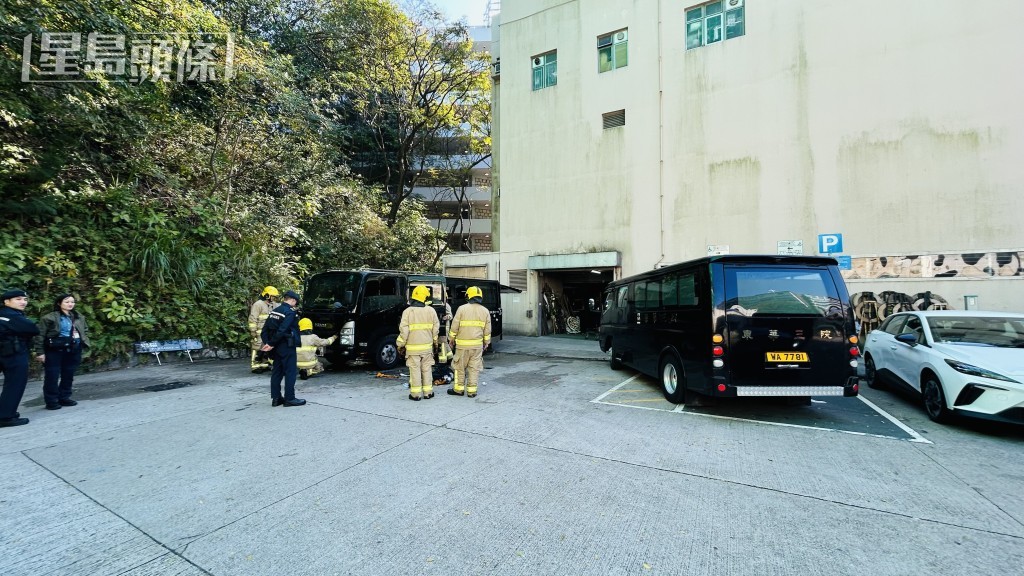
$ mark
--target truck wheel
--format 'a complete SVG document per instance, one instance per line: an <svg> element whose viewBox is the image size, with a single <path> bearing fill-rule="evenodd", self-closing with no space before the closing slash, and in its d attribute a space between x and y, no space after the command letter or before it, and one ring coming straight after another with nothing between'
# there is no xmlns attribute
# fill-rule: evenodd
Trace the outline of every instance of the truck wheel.
<svg viewBox="0 0 1024 576"><path fill-rule="evenodd" d="M398 367L400 363L400 359L396 342L398 335L388 335L378 340L373 352L373 359L375 363L380 370L390 370Z"/></svg>

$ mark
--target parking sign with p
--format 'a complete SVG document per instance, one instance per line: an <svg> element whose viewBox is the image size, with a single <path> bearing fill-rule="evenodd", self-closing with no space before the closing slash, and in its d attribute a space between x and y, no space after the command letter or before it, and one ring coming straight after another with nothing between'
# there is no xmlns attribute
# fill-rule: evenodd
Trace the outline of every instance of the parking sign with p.
<svg viewBox="0 0 1024 576"><path fill-rule="evenodd" d="M843 247L842 234L818 234L818 250L819 254L828 254L843 253Z"/></svg>

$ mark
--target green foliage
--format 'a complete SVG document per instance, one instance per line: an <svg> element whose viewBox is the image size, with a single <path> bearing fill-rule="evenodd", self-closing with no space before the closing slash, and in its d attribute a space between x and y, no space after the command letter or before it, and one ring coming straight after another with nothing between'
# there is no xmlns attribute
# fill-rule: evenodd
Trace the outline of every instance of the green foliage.
<svg viewBox="0 0 1024 576"><path fill-rule="evenodd" d="M395 206L381 184L367 183L349 173L344 157L359 156L351 145L367 132L367 124L341 103L357 86L363 95L373 90L359 75L357 55L328 51L353 46L353 40L322 33L356 25L359 7L371 9L384 21L404 26L410 21L384 0L249 0L237 1L155 0L146 3L96 0L68 3L55 0L7 0L0 8L0 208L5 220L0 232L0 288L19 286L31 294L29 314L38 317L52 310L52 301L60 292L74 292L90 327L93 346L90 362L100 364L129 354L134 341L194 337L213 347L244 348L249 344L245 324L249 306L262 286L297 287L302 276L322 269L366 266L422 270L437 265L433 249L439 238L414 202ZM95 83L21 83L22 38L43 31L83 33L126 34L155 31L235 33L235 79L226 83L123 82L94 76ZM394 65L408 63L395 53Z"/></svg>

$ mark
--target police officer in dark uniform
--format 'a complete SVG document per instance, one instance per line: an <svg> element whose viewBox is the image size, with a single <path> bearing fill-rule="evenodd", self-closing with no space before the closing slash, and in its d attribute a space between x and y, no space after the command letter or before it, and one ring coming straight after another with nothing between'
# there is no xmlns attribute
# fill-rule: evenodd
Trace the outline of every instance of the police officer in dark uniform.
<svg viewBox="0 0 1024 576"><path fill-rule="evenodd" d="M282 303L270 313L260 335L264 345L260 349L265 352L273 351L274 362L271 377L272 406L301 406L307 402L303 399L296 398L294 388L298 373L296 348L302 344L294 307L298 304L299 298L298 294L289 290L282 297ZM285 380L284 396L281 395L281 379Z"/></svg>
<svg viewBox="0 0 1024 576"><path fill-rule="evenodd" d="M3 306L0 310L0 361L4 376L4 383L0 397L0 427L17 426L27 424L29 419L21 418L17 410L27 385L30 347L33 337L39 334L39 328L23 313L28 301L26 292L19 289L10 289L2 293Z"/></svg>

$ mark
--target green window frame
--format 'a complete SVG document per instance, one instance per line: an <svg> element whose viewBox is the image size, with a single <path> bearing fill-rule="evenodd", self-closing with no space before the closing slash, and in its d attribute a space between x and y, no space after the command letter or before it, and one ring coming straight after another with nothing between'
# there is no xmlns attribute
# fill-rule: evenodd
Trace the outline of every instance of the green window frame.
<svg viewBox="0 0 1024 576"><path fill-rule="evenodd" d="M531 57L532 71L532 90L535 91L557 85L557 50L551 51Z"/></svg>
<svg viewBox="0 0 1024 576"><path fill-rule="evenodd" d="M598 61L598 72L602 73L624 67L628 65L628 29L622 29L606 34L602 35L597 38Z"/></svg>
<svg viewBox="0 0 1024 576"><path fill-rule="evenodd" d="M685 11L686 50L692 49L745 35L745 0L717 0L690 8Z"/></svg>

